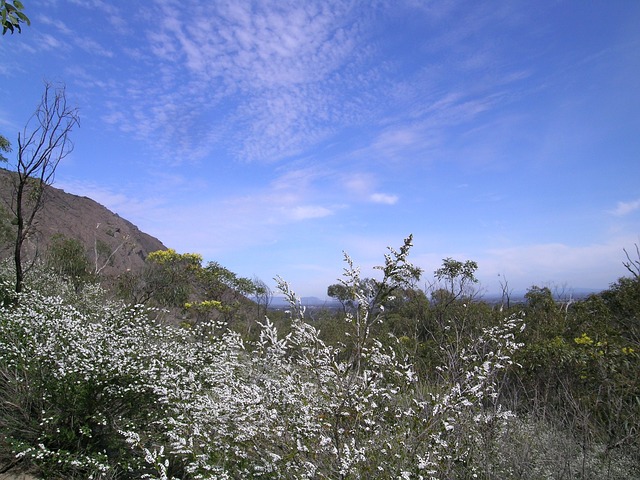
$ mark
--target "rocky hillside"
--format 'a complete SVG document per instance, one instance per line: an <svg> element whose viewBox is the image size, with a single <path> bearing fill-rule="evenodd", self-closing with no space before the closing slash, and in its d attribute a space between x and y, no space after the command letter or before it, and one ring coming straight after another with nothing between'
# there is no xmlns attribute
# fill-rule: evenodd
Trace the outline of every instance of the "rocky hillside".
<svg viewBox="0 0 640 480"><path fill-rule="evenodd" d="M39 256L45 252L53 236L57 234L80 241L85 247L92 266L106 276L116 275L128 269L135 271L141 269L149 252L167 249L159 240L139 230L136 226L89 198L70 194L53 187L48 187L45 192L45 203L37 218L37 226L25 249L28 255L32 255L37 251ZM0 169L0 259L12 257L13 245L11 218L13 218L11 206L15 174L5 169Z"/></svg>

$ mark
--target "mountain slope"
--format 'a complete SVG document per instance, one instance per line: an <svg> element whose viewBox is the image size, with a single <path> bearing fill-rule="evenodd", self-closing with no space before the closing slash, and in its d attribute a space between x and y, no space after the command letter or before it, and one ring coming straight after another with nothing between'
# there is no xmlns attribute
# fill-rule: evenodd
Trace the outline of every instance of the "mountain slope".
<svg viewBox="0 0 640 480"><path fill-rule="evenodd" d="M167 248L161 241L139 230L136 226L89 198L70 194L53 187L47 187L45 191L45 199L43 208L36 217L36 229L26 244L25 251L27 256L43 255L51 241L52 237L57 234L78 240L84 246L93 269L107 276L116 275L126 270L139 271L144 264L144 260L150 252ZM13 256L13 232L11 208L15 173L0 168L0 259Z"/></svg>

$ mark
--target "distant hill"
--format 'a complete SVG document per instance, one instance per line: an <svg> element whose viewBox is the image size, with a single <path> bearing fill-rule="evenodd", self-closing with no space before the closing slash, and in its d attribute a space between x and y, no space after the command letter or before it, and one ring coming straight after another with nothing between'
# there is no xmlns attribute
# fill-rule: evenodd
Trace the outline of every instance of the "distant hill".
<svg viewBox="0 0 640 480"><path fill-rule="evenodd" d="M301 305L305 307L334 309L341 308L342 305L337 301L331 298L323 300L317 297L301 297L300 299ZM279 310L288 309L290 306L288 300L282 296L274 296L269 306L272 309Z"/></svg>
<svg viewBox="0 0 640 480"><path fill-rule="evenodd" d="M24 249L29 256L37 252L41 256L50 244L53 236L57 234L78 240L84 245L93 268L100 269L104 276L114 276L127 270L138 271L144 264L144 260L150 252L168 249L161 241L139 230L136 226L89 198L67 193L60 189L48 186L45 191L45 200L43 208L36 217L37 228ZM15 173L0 168L0 259L12 257L13 249L11 205Z"/></svg>

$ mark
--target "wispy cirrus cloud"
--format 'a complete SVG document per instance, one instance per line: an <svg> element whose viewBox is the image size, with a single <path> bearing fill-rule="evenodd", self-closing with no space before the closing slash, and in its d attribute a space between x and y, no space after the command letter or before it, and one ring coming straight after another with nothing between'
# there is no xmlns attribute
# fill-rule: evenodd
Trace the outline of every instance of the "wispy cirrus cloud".
<svg viewBox="0 0 640 480"><path fill-rule="evenodd" d="M370 173L365 173L357 172L342 173L342 185L350 197L357 201L371 202L379 204L392 205L396 204L400 198L397 195L378 191L377 187L380 182L376 176Z"/></svg>
<svg viewBox="0 0 640 480"><path fill-rule="evenodd" d="M336 97L337 85L349 82L338 72L359 54L358 18L350 14L350 7L343 2L251 2L219 3L186 2L180 10L168 7L165 2L158 2L142 15L160 19L148 30L146 56L137 51L138 62L147 68L134 68L127 83L111 94L118 110L105 113L104 118L127 132L135 132L138 137L158 140L160 144L185 145L178 155L185 158L194 157L193 151L200 151L202 155L220 147L237 160L277 160L296 153L326 137L347 113L349 101Z"/></svg>
<svg viewBox="0 0 640 480"><path fill-rule="evenodd" d="M108 57L113 57L114 53L110 50L96 41L92 39L84 37L80 37L75 40L76 45L83 50L92 55Z"/></svg>
<svg viewBox="0 0 640 480"><path fill-rule="evenodd" d="M399 199L398 195L394 195L385 193L374 193L370 196L370 200L375 203L377 203L389 205L393 205L397 203Z"/></svg>
<svg viewBox="0 0 640 480"><path fill-rule="evenodd" d="M398 78L397 71L406 67L407 58L391 60L383 41L373 38L376 20L397 8L416 8L417 15L434 20L459 14L455 8L422 8L408 1L397 5L382 1L373 8L362 8L358 2L322 1L201 2L187 0L178 8L161 1L132 6L129 15L122 15L107 2L94 0L89 4L78 3L78 8L91 7L105 15L117 35L107 48L93 39L69 39L69 29L62 23L58 30L78 48L106 58L103 71L93 68L94 88L100 88L106 100L101 115L104 122L146 143L166 161L179 163L217 158L246 161L279 161L299 154L329 139L343 128L370 124L372 150L380 157L393 158L427 151L442 141L442 128L467 121L498 103L494 88L506 78L514 78L511 71L501 71L480 94L469 95L462 84L449 85L450 78L440 70L424 67ZM467 14L463 27L457 26L458 35L436 44L438 53L453 48L473 31L491 23L484 14L482 22ZM491 63L490 49L474 54L474 69ZM118 69L110 68L115 59L129 58L126 76L118 77ZM145 41L131 45L131 32L141 32Z"/></svg>
<svg viewBox="0 0 640 480"><path fill-rule="evenodd" d="M105 46L99 43L95 38L91 38L85 35L81 35L68 26L62 19L42 15L38 15L37 23L49 26L55 32L55 36L50 34L42 34L38 41L39 48L47 50L56 50L56 52L64 51L68 52L73 45L91 55L107 57L113 57L114 52Z"/></svg>
<svg viewBox="0 0 640 480"><path fill-rule="evenodd" d="M91 9L91 10L100 12L100 17L101 21L107 20L111 29L115 29L119 34L126 30L126 25L125 18L131 15L131 11L123 8L107 0L70 0L71 3L75 3L79 7Z"/></svg>
<svg viewBox="0 0 640 480"><path fill-rule="evenodd" d="M627 215L640 209L640 199L627 202L620 201L617 204L616 208L610 211L610 213L616 216L622 217Z"/></svg>
<svg viewBox="0 0 640 480"><path fill-rule="evenodd" d="M322 206L314 205L299 205L286 212L288 217L294 220L302 220L325 217L333 214L334 212L330 209L326 207Z"/></svg>

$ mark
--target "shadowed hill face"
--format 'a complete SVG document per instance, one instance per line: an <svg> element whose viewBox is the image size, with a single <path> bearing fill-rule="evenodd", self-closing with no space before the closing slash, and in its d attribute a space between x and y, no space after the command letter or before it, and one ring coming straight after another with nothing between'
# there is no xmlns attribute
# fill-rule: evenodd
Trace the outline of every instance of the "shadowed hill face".
<svg viewBox="0 0 640 480"><path fill-rule="evenodd" d="M43 209L36 215L35 230L25 244L25 254L31 259L36 252L41 256L47 249L53 236L57 235L78 240L85 248L92 270L97 271L106 276L112 276L127 270L138 271L143 267L145 258L150 252L167 248L157 239L139 230L136 226L89 198L73 195L53 187L46 187ZM13 253L13 227L11 223L12 215L13 173L4 169L0 169L0 259L11 257Z"/></svg>

